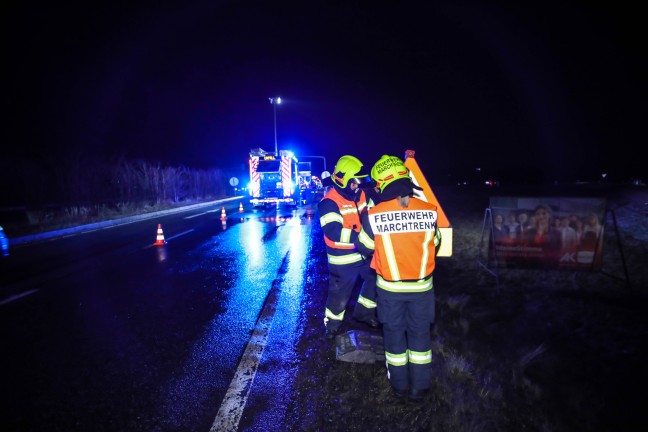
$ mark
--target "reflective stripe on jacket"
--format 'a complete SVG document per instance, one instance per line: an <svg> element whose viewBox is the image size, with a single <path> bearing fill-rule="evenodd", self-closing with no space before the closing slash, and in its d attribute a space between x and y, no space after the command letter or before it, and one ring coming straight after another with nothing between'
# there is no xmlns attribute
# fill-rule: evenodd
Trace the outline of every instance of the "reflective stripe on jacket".
<svg viewBox="0 0 648 432"><path fill-rule="evenodd" d="M374 238L375 249L371 266L377 271L377 286L388 291L399 292L423 292L433 288L432 276L435 266L435 255L441 240L440 232L437 228L437 207L431 204L411 197L408 208L401 207L396 199L380 203L369 210L369 221Z"/></svg>
<svg viewBox="0 0 648 432"><path fill-rule="evenodd" d="M367 204L365 192L360 190L357 202L345 198L332 187L319 204L320 222L322 228L327 249L328 263L335 265L347 265L362 261L364 256L359 252L368 253L367 248L359 251L357 245L361 241L366 241L366 234L363 235L363 239L359 239L361 228L360 214L367 209Z"/></svg>

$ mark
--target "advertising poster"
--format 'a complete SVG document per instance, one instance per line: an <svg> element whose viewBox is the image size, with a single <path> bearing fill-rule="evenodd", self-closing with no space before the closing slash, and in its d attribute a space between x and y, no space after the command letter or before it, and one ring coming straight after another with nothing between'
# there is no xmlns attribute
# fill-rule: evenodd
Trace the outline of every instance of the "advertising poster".
<svg viewBox="0 0 648 432"><path fill-rule="evenodd" d="M499 267L521 267L597 271L601 269L606 202L604 198L501 197L490 197L490 204L493 232L490 241L489 253L496 258Z"/></svg>

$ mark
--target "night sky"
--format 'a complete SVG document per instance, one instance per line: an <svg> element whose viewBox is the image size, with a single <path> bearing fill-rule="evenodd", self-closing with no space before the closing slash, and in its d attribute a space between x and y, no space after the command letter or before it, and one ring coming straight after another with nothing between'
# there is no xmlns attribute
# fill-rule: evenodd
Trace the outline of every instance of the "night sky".
<svg viewBox="0 0 648 432"><path fill-rule="evenodd" d="M618 179L647 176L646 162L637 153L646 143L646 71L643 13L617 1L595 6L586 2L419 2L367 2L363 7L348 1L185 1L110 2L104 3L14 2L2 12L3 76L3 144L6 157L58 158L81 153L108 159L122 156L196 168L243 169L249 148L274 149L273 107L267 98L280 96L284 102L277 107L278 148L294 150L298 155L325 156L329 172L341 154L354 154L370 166L383 154L403 155L406 149L415 149L419 163L431 182L455 181L471 174L479 166L483 173L511 181L597 179L604 171Z"/></svg>

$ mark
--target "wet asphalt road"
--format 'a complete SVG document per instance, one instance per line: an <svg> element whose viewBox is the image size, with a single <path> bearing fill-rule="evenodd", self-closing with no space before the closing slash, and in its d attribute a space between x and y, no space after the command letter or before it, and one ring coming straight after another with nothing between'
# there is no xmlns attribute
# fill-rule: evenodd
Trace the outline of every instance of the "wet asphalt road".
<svg viewBox="0 0 648 432"><path fill-rule="evenodd" d="M221 206L214 206L11 249L10 257L0 262L0 319L2 379L0 429L4 431L185 431L232 430L262 424L265 430L280 430L284 400L299 362L292 349L298 336L304 281L307 276L306 262L312 243L313 219L304 214L304 209L247 209L239 213L238 202L228 203L226 221L221 221ZM160 223L167 245L153 246ZM220 409L224 400L230 403L227 409Z"/></svg>

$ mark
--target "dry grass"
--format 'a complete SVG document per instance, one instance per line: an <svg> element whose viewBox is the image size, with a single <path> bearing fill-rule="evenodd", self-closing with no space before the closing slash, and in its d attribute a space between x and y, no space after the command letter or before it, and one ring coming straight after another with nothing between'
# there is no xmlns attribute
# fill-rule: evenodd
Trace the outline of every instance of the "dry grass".
<svg viewBox="0 0 648 432"><path fill-rule="evenodd" d="M610 200L610 208L614 208L632 289L627 286L615 231L610 224L607 229L603 271L599 273L500 269L498 281L476 263L480 248L484 209L488 206L488 194L483 192L448 189L436 192L453 225L455 234L453 257L439 260L435 278L437 321L433 333L433 393L421 404L396 401L390 394L384 364L362 365L336 361L333 345L321 340L321 317L309 317L305 336L298 347L306 353L296 384L301 396L293 401L286 421L296 430L359 431L612 431L648 430L648 421L643 413L648 400L644 393L648 380L645 364L648 336L646 289L648 285L648 222L648 195L645 190L631 191L639 197L620 192ZM307 288L311 302L322 304L326 271L325 262L313 268L315 284Z"/></svg>
<svg viewBox="0 0 648 432"><path fill-rule="evenodd" d="M118 219L182 207L199 203L187 201L176 203L169 201L160 202L120 203L108 205L102 204L85 205L65 207L54 207L45 209L22 211L5 220L3 227L10 237L19 237L100 222Z"/></svg>

